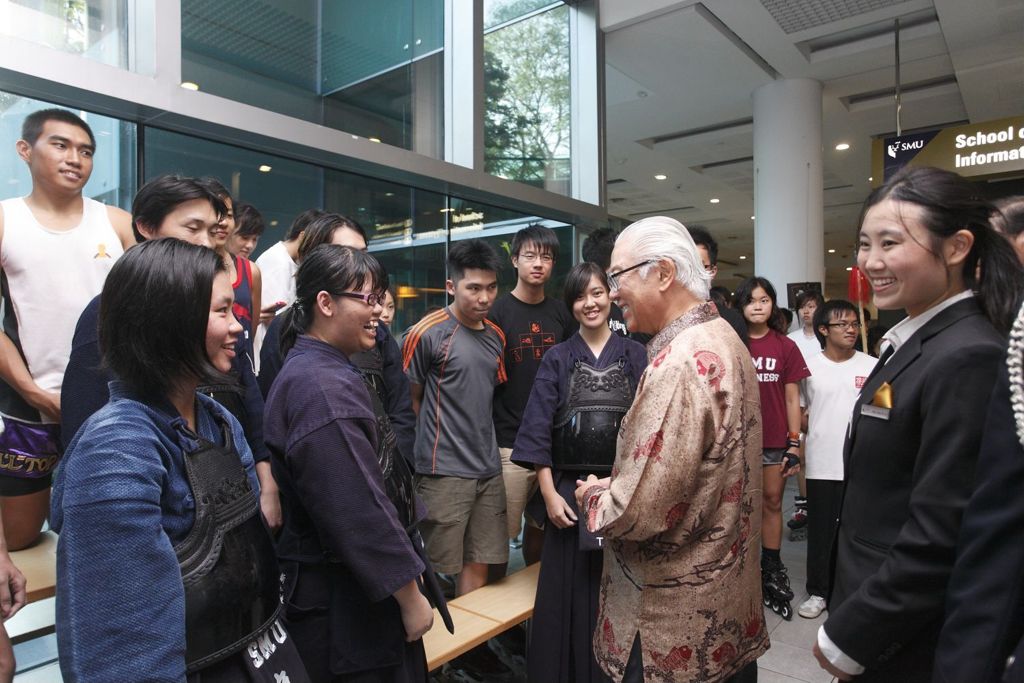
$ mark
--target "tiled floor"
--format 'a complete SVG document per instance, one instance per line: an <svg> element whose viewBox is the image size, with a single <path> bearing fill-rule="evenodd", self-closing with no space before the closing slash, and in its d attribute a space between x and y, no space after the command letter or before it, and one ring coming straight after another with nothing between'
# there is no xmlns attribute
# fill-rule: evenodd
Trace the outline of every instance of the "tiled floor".
<svg viewBox="0 0 1024 683"><path fill-rule="evenodd" d="M804 619L794 614L792 621L785 621L769 610L765 610L766 621L771 637L771 648L759 661L759 683L833 683L834 679L819 667L811 652L816 632L826 615L813 620ZM53 635L18 647L19 668L24 664L31 666L37 663L38 667L15 676L15 683L60 683L60 675L55 660L55 645ZM806 541L790 542L787 533L783 539L782 558L788 569L795 596L793 607L794 613L799 605L807 596L804 586L806 575ZM787 489L784 501L784 518L788 519L792 512L795 481ZM510 564L521 562L518 556Z"/></svg>

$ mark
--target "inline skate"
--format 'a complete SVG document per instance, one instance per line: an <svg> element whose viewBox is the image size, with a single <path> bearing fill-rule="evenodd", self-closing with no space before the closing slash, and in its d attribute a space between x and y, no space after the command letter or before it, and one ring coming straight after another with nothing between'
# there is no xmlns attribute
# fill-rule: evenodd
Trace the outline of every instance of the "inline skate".
<svg viewBox="0 0 1024 683"><path fill-rule="evenodd" d="M763 604L787 621L791 620L793 615L791 604L794 594L791 589L786 568L780 561L770 561L762 562L762 578Z"/></svg>
<svg viewBox="0 0 1024 683"><path fill-rule="evenodd" d="M789 536L789 540L794 541L801 541L806 540L807 534L807 516L808 518L806 498L797 496L795 500L795 509L792 518L787 521L787 525L790 530Z"/></svg>

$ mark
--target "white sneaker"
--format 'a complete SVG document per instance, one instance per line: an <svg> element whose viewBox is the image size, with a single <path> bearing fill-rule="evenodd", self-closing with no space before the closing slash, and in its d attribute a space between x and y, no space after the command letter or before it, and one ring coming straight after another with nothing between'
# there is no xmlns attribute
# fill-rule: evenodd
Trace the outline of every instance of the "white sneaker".
<svg viewBox="0 0 1024 683"><path fill-rule="evenodd" d="M811 595L808 599L801 604L798 609L798 614L802 617L810 619L818 617L826 608L826 603L825 599L819 596Z"/></svg>

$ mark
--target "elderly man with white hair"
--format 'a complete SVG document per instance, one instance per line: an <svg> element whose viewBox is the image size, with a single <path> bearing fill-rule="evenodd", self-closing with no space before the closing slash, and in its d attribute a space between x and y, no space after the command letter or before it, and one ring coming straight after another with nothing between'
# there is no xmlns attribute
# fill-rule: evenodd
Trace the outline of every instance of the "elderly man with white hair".
<svg viewBox="0 0 1024 683"><path fill-rule="evenodd" d="M581 481L576 495L589 528L606 538L606 553L594 647L597 661L616 682L757 681L756 660L769 646L763 615L759 558L761 519L761 427L757 378L748 351L708 298L709 279L687 229L669 217L651 217L630 225L616 239L609 275L613 298L620 306L630 331L654 334L647 347L650 363L641 380L632 409L623 419L611 478Z"/></svg>

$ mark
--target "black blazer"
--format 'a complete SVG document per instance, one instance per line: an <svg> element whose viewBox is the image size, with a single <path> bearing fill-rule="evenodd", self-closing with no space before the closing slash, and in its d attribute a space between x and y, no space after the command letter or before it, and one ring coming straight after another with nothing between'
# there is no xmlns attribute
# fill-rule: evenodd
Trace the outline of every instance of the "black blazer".
<svg viewBox="0 0 1024 683"><path fill-rule="evenodd" d="M1018 437L1011 404L1007 368L1003 365L990 403L978 464L977 484L966 509L959 539L957 558L948 589L947 614L936 652L934 681L938 683L986 683L1002 681L1007 659L1024 635L1024 449ZM1016 677L1010 680L1021 680L1024 657L1016 656Z"/></svg>
<svg viewBox="0 0 1024 683"><path fill-rule="evenodd" d="M975 299L966 299L941 312L901 346L885 366L875 367L856 404L845 448L845 492L833 553L833 580L825 632L840 649L868 669L858 681L929 681L963 511L973 487L975 469L988 400L1005 350L1005 340L986 319ZM892 406L886 419L861 414L884 381L892 387Z"/></svg>

